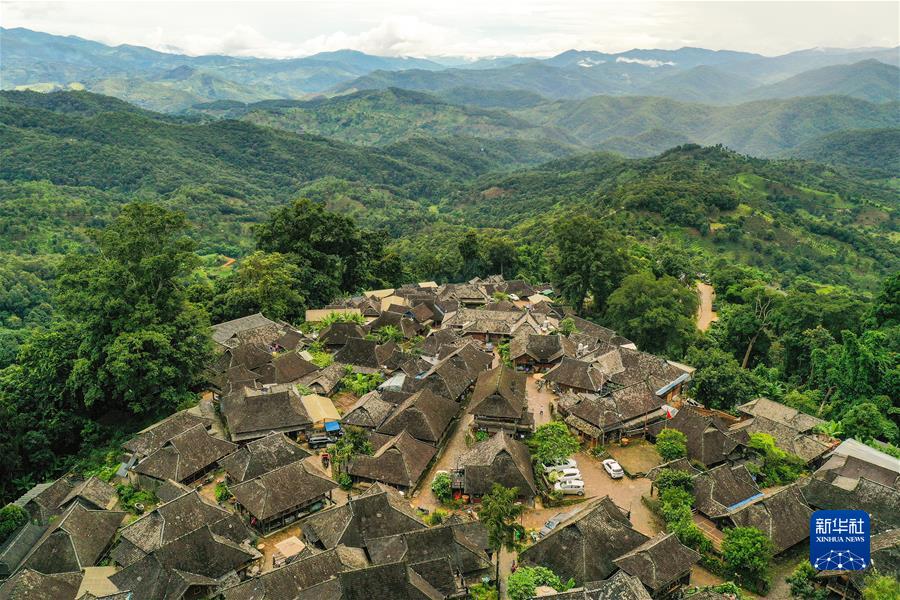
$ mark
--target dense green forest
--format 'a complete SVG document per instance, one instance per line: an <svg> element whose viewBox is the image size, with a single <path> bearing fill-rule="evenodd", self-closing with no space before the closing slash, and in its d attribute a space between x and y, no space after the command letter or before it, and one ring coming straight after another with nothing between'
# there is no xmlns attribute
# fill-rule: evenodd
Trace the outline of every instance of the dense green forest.
<svg viewBox="0 0 900 600"><path fill-rule="evenodd" d="M0 320L0 418L12 425L0 433L3 498L68 467L97 468L118 436L190 402L209 348L203 341L208 323L258 311L297 323L306 307L318 306L338 295L419 280L458 281L494 273L552 283L564 300L584 315L617 329L645 349L699 366L694 390L699 400L727 410L760 393L827 419L845 435L897 443L900 321L898 314L897 187L882 169L827 166L809 161L753 159L719 146L682 145L650 158L632 159L605 152L569 156L573 149L522 140L412 137L374 148L232 120L205 121L160 115L85 92L49 94L4 92L0 98ZM703 335L693 327L697 278L708 279L718 290L721 320ZM234 269L220 269L224 255L240 259Z"/></svg>

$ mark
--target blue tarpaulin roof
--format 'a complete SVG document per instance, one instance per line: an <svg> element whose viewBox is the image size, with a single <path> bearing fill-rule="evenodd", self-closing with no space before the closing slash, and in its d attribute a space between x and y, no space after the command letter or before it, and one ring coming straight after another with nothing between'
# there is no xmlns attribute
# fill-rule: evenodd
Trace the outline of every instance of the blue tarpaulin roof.
<svg viewBox="0 0 900 600"><path fill-rule="evenodd" d="M340 431L340 423L336 421L329 421L324 424L325 431L329 432L334 431Z"/></svg>

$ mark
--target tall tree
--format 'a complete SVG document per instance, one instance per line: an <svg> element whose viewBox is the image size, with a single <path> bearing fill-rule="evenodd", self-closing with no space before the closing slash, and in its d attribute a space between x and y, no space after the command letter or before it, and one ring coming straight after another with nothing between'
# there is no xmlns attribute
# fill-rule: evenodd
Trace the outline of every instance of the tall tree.
<svg viewBox="0 0 900 600"><path fill-rule="evenodd" d="M297 288L301 285L301 271L286 255L279 253L266 253L258 251L241 260L231 277L222 280L211 308L217 321L229 320L260 311L269 318L281 320L295 320L302 316L306 307L305 298Z"/></svg>
<svg viewBox="0 0 900 600"><path fill-rule="evenodd" d="M187 236L188 226L184 215L154 205L137 203L126 206L110 226L94 235L95 252L69 256L60 269L57 305L64 317L74 323L80 341L67 385L75 389L86 407L126 408L135 413L170 410L190 397L192 387L200 382L201 373L210 356L209 320L205 312L187 300L184 283L197 263L193 242Z"/></svg>
<svg viewBox="0 0 900 600"><path fill-rule="evenodd" d="M675 278L665 275L657 279L652 273L645 272L627 276L619 287L609 296L607 320L619 333L635 342L643 351L680 357L696 335L695 319L699 301L695 290L682 284Z"/></svg>
<svg viewBox="0 0 900 600"><path fill-rule="evenodd" d="M608 296L618 286L629 271L629 265L624 238L610 229L601 219L583 214L569 217L558 222L554 231L557 252L554 256L554 282L565 300L579 312L583 312L586 300L590 295L594 312L600 313L605 310Z"/></svg>
<svg viewBox="0 0 900 600"><path fill-rule="evenodd" d="M488 533L488 542L495 551L496 555L496 574L495 579L499 589L499 575L500 551L504 549L509 552L515 551L525 531L523 526L516 521L526 509L521 503L517 503L518 490L514 488L507 488L495 482L490 492L483 497L479 517L480 521L484 523Z"/></svg>

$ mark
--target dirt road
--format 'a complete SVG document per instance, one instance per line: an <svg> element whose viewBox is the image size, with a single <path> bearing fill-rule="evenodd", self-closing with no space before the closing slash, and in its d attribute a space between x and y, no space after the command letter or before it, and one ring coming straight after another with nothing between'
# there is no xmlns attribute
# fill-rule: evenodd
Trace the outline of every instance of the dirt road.
<svg viewBox="0 0 900 600"><path fill-rule="evenodd" d="M705 331L710 327L711 323L718 319L717 315L712 308L714 293L713 287L702 282L698 282L697 286L700 297L700 301L699 310L697 318L697 326L700 331Z"/></svg>

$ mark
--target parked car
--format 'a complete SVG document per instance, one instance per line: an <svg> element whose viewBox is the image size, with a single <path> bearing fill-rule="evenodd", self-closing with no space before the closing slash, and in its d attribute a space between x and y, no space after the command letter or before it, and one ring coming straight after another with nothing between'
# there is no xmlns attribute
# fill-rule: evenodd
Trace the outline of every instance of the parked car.
<svg viewBox="0 0 900 600"><path fill-rule="evenodd" d="M557 514L547 521L544 525L539 532L540 537L544 537L554 530L558 525L570 517L569 513L562 512Z"/></svg>
<svg viewBox="0 0 900 600"><path fill-rule="evenodd" d="M575 460L571 459L564 459L555 462L547 463L542 463L542 467L545 473L549 474L554 471L562 470L568 468L577 468L577 464Z"/></svg>
<svg viewBox="0 0 900 600"><path fill-rule="evenodd" d="M556 471L556 481L579 480L583 480L579 469L575 468L568 468Z"/></svg>
<svg viewBox="0 0 900 600"><path fill-rule="evenodd" d="M604 468L611 478L616 479L624 477L624 471L617 461L613 459L607 459L602 462Z"/></svg>
<svg viewBox="0 0 900 600"><path fill-rule="evenodd" d="M567 495L573 495L584 496L584 482L581 480L567 480L565 481L559 481L554 484L554 490Z"/></svg>

